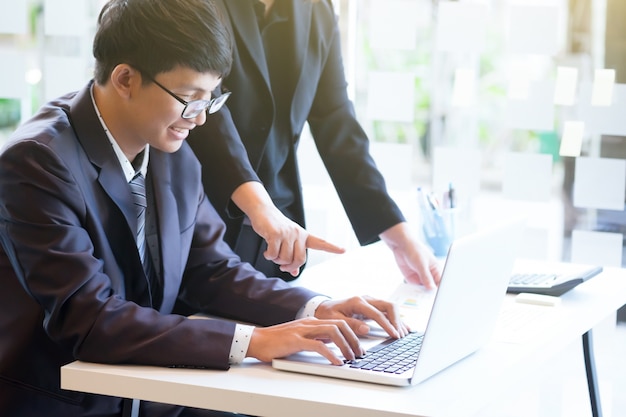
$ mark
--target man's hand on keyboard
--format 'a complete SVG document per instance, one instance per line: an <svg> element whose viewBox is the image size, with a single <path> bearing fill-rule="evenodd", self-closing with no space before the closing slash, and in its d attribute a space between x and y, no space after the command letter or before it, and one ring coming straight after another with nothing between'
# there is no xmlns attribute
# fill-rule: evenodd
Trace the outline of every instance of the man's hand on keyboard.
<svg viewBox="0 0 626 417"><path fill-rule="evenodd" d="M353 297L342 300L328 300L320 304L315 313L315 317L322 319L340 319L345 320L355 333L360 336L366 336L370 330L370 328L362 319L370 319L376 322L390 337L397 338L405 336L409 331L408 327L402 321L397 307L392 303L367 296Z"/></svg>
<svg viewBox="0 0 626 417"><path fill-rule="evenodd" d="M302 351L316 352L325 357L333 364L340 365L344 363L343 359L353 360L364 355L365 351L359 341L358 336L366 336L371 328L363 320L371 319L381 326L388 335L393 338L400 338L408 334L409 330L401 320L398 310L393 303L364 296L357 296L346 299L324 301L316 308L315 317L304 318L272 326L255 328L251 335L246 357L253 357L264 362L268 362L275 358L283 357ZM334 345L339 349L340 355L333 349Z"/></svg>

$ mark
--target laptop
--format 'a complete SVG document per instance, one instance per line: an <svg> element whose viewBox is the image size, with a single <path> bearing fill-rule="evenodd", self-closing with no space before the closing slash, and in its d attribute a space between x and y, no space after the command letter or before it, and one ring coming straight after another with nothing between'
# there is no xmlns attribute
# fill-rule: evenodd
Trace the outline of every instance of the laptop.
<svg viewBox="0 0 626 417"><path fill-rule="evenodd" d="M397 386L415 385L471 354L483 346L490 338L495 327L516 257L517 250L524 231L525 219L515 219L455 240L450 247L443 270L440 285L436 292L424 333L411 333L408 337L421 339L421 346L414 346L403 353L390 355L395 358L408 358L410 367L403 364L401 368L385 372L359 367L360 363L347 363L341 366L331 365L326 358L314 352L302 352L272 361L272 367L281 370ZM367 353L364 358L377 357L380 346L389 344L393 339L383 339L379 337L371 337L360 340Z"/></svg>

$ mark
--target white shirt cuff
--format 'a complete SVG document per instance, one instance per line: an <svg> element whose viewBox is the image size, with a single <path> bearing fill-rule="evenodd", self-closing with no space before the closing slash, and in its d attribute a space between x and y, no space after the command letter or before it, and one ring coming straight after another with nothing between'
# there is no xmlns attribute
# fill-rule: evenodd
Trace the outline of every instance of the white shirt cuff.
<svg viewBox="0 0 626 417"><path fill-rule="evenodd" d="M230 365L242 363L246 356L252 334L255 328L254 326L245 325L241 324L237 324L231 346L229 358ZM309 317L313 317L317 308L321 303L330 299L329 297L323 296L315 296L306 303L299 311L296 316L296 319Z"/></svg>
<svg viewBox="0 0 626 417"><path fill-rule="evenodd" d="M325 301L330 300L330 298L325 296L316 296L311 299L301 308L295 318L298 319L310 317L314 317L316 310L321 303Z"/></svg>
<svg viewBox="0 0 626 417"><path fill-rule="evenodd" d="M255 327L249 325L237 324L231 346L229 358L229 364L238 364L242 363L246 356L250 341L250 339Z"/></svg>

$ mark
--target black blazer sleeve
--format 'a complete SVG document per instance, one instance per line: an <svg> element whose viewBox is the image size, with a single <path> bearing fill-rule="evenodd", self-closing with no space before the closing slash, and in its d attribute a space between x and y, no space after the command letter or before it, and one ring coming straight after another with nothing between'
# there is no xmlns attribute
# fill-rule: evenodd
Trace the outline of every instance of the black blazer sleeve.
<svg viewBox="0 0 626 417"><path fill-rule="evenodd" d="M328 48L321 67L318 81L308 117L308 121L318 150L336 189L360 243L364 245L379 240L378 235L388 228L404 220L402 213L388 194L384 180L369 152L369 139L356 118L353 106L347 95L347 86L342 58L340 35L337 23L331 9L322 9L321 4L314 11L311 27L311 44L327 44ZM303 68L304 73L302 79L307 79L307 68Z"/></svg>
<svg viewBox="0 0 626 417"><path fill-rule="evenodd" d="M224 213L231 217L236 217L243 214L231 200L231 196L237 187L246 182L253 181L260 181L249 161L247 153L234 124L227 106L223 106L219 112L207 115L206 123L192 130L187 140L198 156L203 158L202 180L207 194L210 198L212 205L216 207L220 214Z"/></svg>

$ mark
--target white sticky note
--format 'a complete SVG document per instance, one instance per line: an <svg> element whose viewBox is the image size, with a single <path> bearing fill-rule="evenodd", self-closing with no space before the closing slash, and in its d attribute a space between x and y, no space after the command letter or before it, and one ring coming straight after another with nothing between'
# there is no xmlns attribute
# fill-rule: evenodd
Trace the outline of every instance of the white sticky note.
<svg viewBox="0 0 626 417"><path fill-rule="evenodd" d="M477 3L444 1L446 2L439 2L436 32L436 50L444 52L481 53L485 47L486 31L489 13L489 10L486 4Z"/></svg>
<svg viewBox="0 0 626 417"><path fill-rule="evenodd" d="M559 49L558 42L560 30L559 23L559 10L557 6L549 5L534 5L512 4L509 9L508 36L508 45L509 53L520 54L555 55Z"/></svg>
<svg viewBox="0 0 626 417"><path fill-rule="evenodd" d="M611 106L613 99L613 93L615 82L616 72L612 69L595 69L594 78L592 90L591 103L592 106Z"/></svg>
<svg viewBox="0 0 626 417"><path fill-rule="evenodd" d="M0 51L0 62L5 63L11 62L11 65L2 65L2 76L0 76L0 98L14 98L21 99L27 97L28 93L28 86L26 82L25 75L27 70L26 61L26 56L22 53L15 51Z"/></svg>
<svg viewBox="0 0 626 417"><path fill-rule="evenodd" d="M45 80L53 80L53 82L47 82L45 85L44 94L46 101L53 99L70 92L79 90L87 83L91 76L88 72L86 64L84 60L79 58L59 57L47 56L44 60L44 68L43 75Z"/></svg>
<svg viewBox="0 0 626 417"><path fill-rule="evenodd" d="M423 17L423 10L420 10L419 3L413 0L373 0L370 5L370 18L369 37L371 48L386 49L413 50L417 47L418 30L419 24L415 21Z"/></svg>
<svg viewBox="0 0 626 417"><path fill-rule="evenodd" d="M457 195L458 204L463 205L467 203L469 199L477 195L480 189L480 180L482 161L482 153L478 150L459 147L436 147L433 151L432 185L433 190L442 191L448 189L450 183L452 183Z"/></svg>
<svg viewBox="0 0 626 417"><path fill-rule="evenodd" d="M577 157L581 154L583 138L585 130L585 124L581 121L565 121L563 127L563 133L562 135L559 153L560 156Z"/></svg>
<svg viewBox="0 0 626 417"><path fill-rule="evenodd" d="M578 75L578 69L570 67L558 67L555 86L554 98L554 102L556 105L571 106L575 104Z"/></svg>
<svg viewBox="0 0 626 417"><path fill-rule="evenodd" d="M517 153L506 153L504 163L503 190L503 196L508 199L531 201L548 201L551 195L552 173L552 168L553 160L551 155L545 154Z"/></svg>
<svg viewBox="0 0 626 417"><path fill-rule="evenodd" d="M528 61L517 61L512 64L508 71L509 76L508 85L508 90L507 94L509 99L516 100L525 100L529 98L530 92L530 85L531 79L529 75L530 70L526 62Z"/></svg>
<svg viewBox="0 0 626 417"><path fill-rule="evenodd" d="M604 158L580 157L576 159L573 195L573 203L575 207L604 209L613 210L624 210L626 182L626 160L622 159Z"/></svg>
<svg viewBox="0 0 626 417"><path fill-rule="evenodd" d="M586 128L586 132L590 135L603 135L626 136L626 96L626 84L614 84L612 102L610 106L591 106L592 86L588 83L581 85L580 103L579 108L581 120L585 122Z"/></svg>
<svg viewBox="0 0 626 417"><path fill-rule="evenodd" d="M458 68L455 73L452 96L452 105L456 107L467 107L472 105L475 101L476 79L476 75L474 69L464 68Z"/></svg>
<svg viewBox="0 0 626 417"><path fill-rule="evenodd" d="M549 81L535 81L530 84L528 99L524 100L518 100L508 99L506 107L506 122L508 127L515 129L552 131L554 128L555 112L555 108L553 100L554 94L554 83Z"/></svg>
<svg viewBox="0 0 626 417"><path fill-rule="evenodd" d="M411 122L414 120L415 98L415 76L413 73L397 72L370 72L369 75L367 106L367 114L369 119L402 122Z"/></svg>
<svg viewBox="0 0 626 417"><path fill-rule="evenodd" d="M45 0L44 5L44 22L45 34L51 36L75 36L80 37L85 35L87 31L87 26L89 22L87 12L87 3L83 0Z"/></svg>
<svg viewBox="0 0 626 417"><path fill-rule="evenodd" d="M573 230L572 234L571 249L571 263L593 264L608 267L622 267L623 235L618 233L612 233L591 231Z"/></svg>
<svg viewBox="0 0 626 417"><path fill-rule="evenodd" d="M0 0L0 8L2 11L0 14L0 34L26 34L28 30L27 24L28 20L27 7L29 3L25 1L5 0Z"/></svg>

